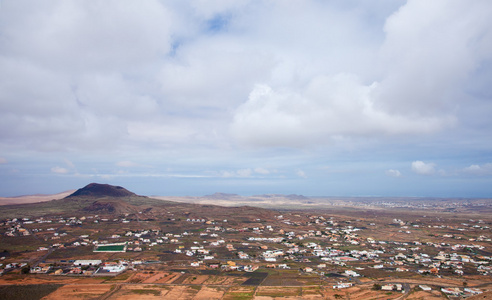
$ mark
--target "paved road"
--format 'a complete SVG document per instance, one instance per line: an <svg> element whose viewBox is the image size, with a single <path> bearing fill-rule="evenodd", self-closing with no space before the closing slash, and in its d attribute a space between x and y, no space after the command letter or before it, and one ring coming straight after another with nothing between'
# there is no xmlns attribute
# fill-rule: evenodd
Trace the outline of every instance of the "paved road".
<svg viewBox="0 0 492 300"><path fill-rule="evenodd" d="M44 255L38 259L32 264L31 268L35 268L36 267L50 255L55 249L54 247L50 247L45 255Z"/></svg>
<svg viewBox="0 0 492 300"><path fill-rule="evenodd" d="M405 292L400 299L405 299L409 296L411 289L409 283L403 283L403 287Z"/></svg>

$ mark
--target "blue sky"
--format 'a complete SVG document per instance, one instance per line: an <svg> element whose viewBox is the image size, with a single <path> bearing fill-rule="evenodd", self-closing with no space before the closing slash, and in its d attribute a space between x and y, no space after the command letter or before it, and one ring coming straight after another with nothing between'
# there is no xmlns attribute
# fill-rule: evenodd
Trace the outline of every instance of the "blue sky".
<svg viewBox="0 0 492 300"><path fill-rule="evenodd" d="M270 193L301 194L311 196L392 196L492 197L492 3L488 1L290 1L116 1L6 1L0 2L0 196L52 193L78 188L92 182L117 184L143 195L203 195L220 192L248 195Z"/></svg>

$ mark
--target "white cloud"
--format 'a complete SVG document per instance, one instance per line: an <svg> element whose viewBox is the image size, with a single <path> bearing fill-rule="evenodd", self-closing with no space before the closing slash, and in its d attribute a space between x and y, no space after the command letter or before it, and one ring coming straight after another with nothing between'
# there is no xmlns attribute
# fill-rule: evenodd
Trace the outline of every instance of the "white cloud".
<svg viewBox="0 0 492 300"><path fill-rule="evenodd" d="M67 159L64 159L65 164L70 168L73 168L71 169L75 168L75 166L73 162Z"/></svg>
<svg viewBox="0 0 492 300"><path fill-rule="evenodd" d="M446 1L434 1L431 5L417 1L409 1L388 18L384 28L385 39L378 53L373 55L360 63L362 69L351 69L349 64L344 65L343 72L336 72L335 62L325 71L321 68L308 76L297 70L296 82L257 85L251 92L247 101L237 109L230 131L242 143L265 146L296 146L330 141L337 135L356 136L376 136L434 133L456 125L456 109L463 98L462 91L470 75L477 66L491 58L492 48L492 35L483 32L490 32L490 20L485 16L492 12L492 6L483 0L470 5L463 0L450 7ZM334 57L357 59L361 55L344 55L342 49L337 49L335 41L332 49L340 50ZM361 38L359 46L369 47L370 43ZM372 68L376 71L370 74L367 70ZM319 45L315 49L326 49ZM351 37L358 37L352 33Z"/></svg>
<svg viewBox="0 0 492 300"><path fill-rule="evenodd" d="M307 178L307 177L306 173L302 170L297 170L296 175L302 178Z"/></svg>
<svg viewBox="0 0 492 300"><path fill-rule="evenodd" d="M252 168L248 168L240 169L232 171L221 171L219 176L223 177L232 178L236 178L257 177L262 177L262 175L267 175L273 173L270 170L263 168L258 167L253 169Z"/></svg>
<svg viewBox="0 0 492 300"><path fill-rule="evenodd" d="M483 170L481 169L483 168L478 165L470 165L470 166L465 168L464 170L470 172L477 172L481 170Z"/></svg>
<svg viewBox="0 0 492 300"><path fill-rule="evenodd" d="M224 177L228 178L237 177L251 177L253 172L251 169L247 168L248 169L241 169L234 171L221 171L221 176Z"/></svg>
<svg viewBox="0 0 492 300"><path fill-rule="evenodd" d="M453 117L449 116L437 117L419 117L394 114L390 114L377 108L371 96L372 91L377 88L377 84L366 86L360 84L356 76L348 74L339 74L333 77L318 77L313 79L306 88L300 91L294 91L286 89L277 91L266 85L257 85L251 93L247 101L237 109L231 128L231 132L239 141L251 144L271 146L296 146L321 142L338 135L353 135L357 136L379 134L405 134L430 133L438 130L453 123Z"/></svg>
<svg viewBox="0 0 492 300"><path fill-rule="evenodd" d="M69 170L66 168L61 167L57 166L51 168L51 172L58 174L65 174L69 173Z"/></svg>
<svg viewBox="0 0 492 300"><path fill-rule="evenodd" d="M221 171L220 174L221 177L228 178L234 177L237 175L233 172L225 171Z"/></svg>
<svg viewBox="0 0 492 300"><path fill-rule="evenodd" d="M7 159L6 159L2 157L0 157L0 164L6 164L8 162Z"/></svg>
<svg viewBox="0 0 492 300"><path fill-rule="evenodd" d="M425 175L429 175L434 174L436 170L435 171L436 164L432 163L426 163L422 161L414 161L413 163L412 161L411 167L412 171L418 174Z"/></svg>
<svg viewBox="0 0 492 300"><path fill-rule="evenodd" d="M14 129L0 132L1 141L14 141L19 148L26 148L27 143L44 151L63 149L88 150L132 147L138 149L195 145L210 142L228 146L230 137L245 144L267 146L309 146L333 141L342 136L358 137L432 133L454 125L458 97L452 97L480 64L492 55L489 27L490 4L475 0L473 4L457 1L452 7L444 1L434 1L430 4L414 1L397 1L343 5L313 1L298 3L239 1L194 1L190 4L151 1L138 5L130 1L80 2L50 2L47 6L27 1L3 2L0 35L10 40L2 49L0 64L0 103L9 109L0 112L0 127ZM222 29L213 29L215 20Z"/></svg>
<svg viewBox="0 0 492 300"><path fill-rule="evenodd" d="M487 164L479 165L475 164L470 166L463 169L463 172L474 175L491 175L492 173L492 163L485 163Z"/></svg>
<svg viewBox="0 0 492 300"><path fill-rule="evenodd" d="M238 176L243 177L247 177L251 176L252 172L252 170L250 169L242 169L237 171Z"/></svg>
<svg viewBox="0 0 492 300"><path fill-rule="evenodd" d="M44 151L71 149L82 150L120 147L127 144L120 141L126 138L126 121L138 118L151 118L160 112L155 99L149 95L151 89L136 83L141 80L147 82L154 74L149 67L171 50L171 34L174 17L170 10L159 2L152 0L137 6L132 1L82 2L52 2L41 5L28 1L2 3L0 22L0 34L10 41L1 48L0 70L0 88L3 92L0 98L0 126L13 123L12 130L0 132L3 141L14 141L16 145Z"/></svg>
<svg viewBox="0 0 492 300"><path fill-rule="evenodd" d="M163 64L157 78L161 88L160 92L167 97L166 104L172 108L198 110L205 107L231 110L241 103L252 87L256 82L269 80L269 74L274 66L273 55L265 52L250 48L244 41L238 41L233 38L216 38L199 39L194 43L183 45L177 59Z"/></svg>
<svg viewBox="0 0 492 300"><path fill-rule="evenodd" d="M385 172L387 176L394 177L401 177L402 175L400 171L398 170L392 169L390 169Z"/></svg>
<svg viewBox="0 0 492 300"><path fill-rule="evenodd" d="M75 172L76 175L77 173L76 169L75 171L75 166L73 162L65 158L63 161L66 166L67 167L63 167L57 166L51 168L51 172L57 174L67 174L71 172Z"/></svg>
<svg viewBox="0 0 492 300"><path fill-rule="evenodd" d="M268 175L273 173L277 173L277 170L269 170L265 168L258 167L253 169L251 168L247 168L229 171L225 171L225 170L219 172L219 176L224 177L231 178L235 178L258 177L263 178L263 176Z"/></svg>
<svg viewBox="0 0 492 300"><path fill-rule="evenodd" d="M409 1L395 13L387 19L385 26L386 38L381 51L381 59L385 65L385 78L381 81L380 104L391 112L418 115L440 115L442 111L450 112L456 108L463 96L462 92L467 79L478 66L491 58L492 40L490 33L490 21L487 16L492 12L492 6L486 1L477 1L471 4L465 1L457 1L451 6L448 1L439 0L428 3L420 1Z"/></svg>
<svg viewBox="0 0 492 300"><path fill-rule="evenodd" d="M258 167L259 168L255 168L254 171L255 172L259 174L266 175L270 173L270 171L269 170L264 168Z"/></svg>
<svg viewBox="0 0 492 300"><path fill-rule="evenodd" d="M2 23L10 26L4 26L3 33L10 41L2 51L28 58L44 65L52 66L64 70L92 70L96 69L106 71L115 68L136 66L153 61L156 56L167 53L170 48L170 30L173 18L168 9L157 1L151 0L139 5L131 1L110 1L95 2L61 2L57 1L41 4L30 1L2 2L2 9L9 12L2 15Z"/></svg>
<svg viewBox="0 0 492 300"><path fill-rule="evenodd" d="M120 161L116 163L116 166L121 167L129 168L132 167L139 167L144 166L135 162L126 160L127 161Z"/></svg>

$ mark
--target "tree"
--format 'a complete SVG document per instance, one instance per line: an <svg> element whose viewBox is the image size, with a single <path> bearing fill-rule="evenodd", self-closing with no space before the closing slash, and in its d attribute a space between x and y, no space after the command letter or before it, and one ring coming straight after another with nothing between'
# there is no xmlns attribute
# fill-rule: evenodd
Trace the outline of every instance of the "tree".
<svg viewBox="0 0 492 300"><path fill-rule="evenodd" d="M21 274L29 274L30 272L30 267L31 266L28 265L24 266L21 270Z"/></svg>

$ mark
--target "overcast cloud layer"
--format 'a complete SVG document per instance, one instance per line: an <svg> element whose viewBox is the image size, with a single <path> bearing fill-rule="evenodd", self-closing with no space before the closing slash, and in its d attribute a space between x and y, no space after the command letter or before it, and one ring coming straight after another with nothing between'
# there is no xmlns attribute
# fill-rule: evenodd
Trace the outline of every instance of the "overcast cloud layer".
<svg viewBox="0 0 492 300"><path fill-rule="evenodd" d="M492 197L492 4L489 0L461 1L255 1L41 1L5 0L0 3L0 196L58 192L79 187L93 181L122 185L140 194L179 195L202 195L218 191L244 194L273 193L295 193L309 195L365 195Z"/></svg>

